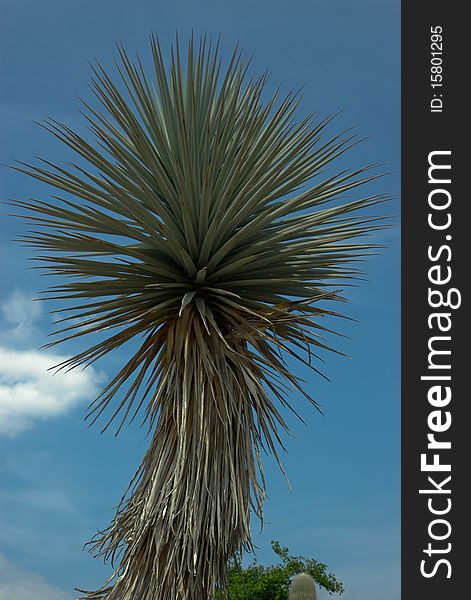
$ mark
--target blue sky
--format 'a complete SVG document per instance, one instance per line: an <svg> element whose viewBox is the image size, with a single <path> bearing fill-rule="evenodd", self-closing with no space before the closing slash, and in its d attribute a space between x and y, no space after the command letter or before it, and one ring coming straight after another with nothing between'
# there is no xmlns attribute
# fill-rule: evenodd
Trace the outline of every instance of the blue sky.
<svg viewBox="0 0 471 600"><path fill-rule="evenodd" d="M115 57L115 40L146 56L150 29L156 31L167 49L177 29L183 38L191 32L222 36L223 51L228 54L238 40L246 51L255 50L254 70L270 72L273 86L281 82L286 90L304 85L303 111L318 111L323 115L342 109L336 129L356 125L360 134L369 138L343 161L352 166L384 161L391 172L399 170L400 100L399 73L399 1L393 0L244 0L232 3L218 1L102 0L61 1L1 0L0 162L31 161L37 154L56 161L66 160L63 149L32 123L47 114L83 130L76 94L87 97L88 63L96 57L107 67ZM126 351L102 361L87 373L71 373L68 380L52 379L45 371L61 355L69 355L81 346L78 342L55 350L38 352L53 324L47 306L30 301L48 282L30 269L29 252L10 241L22 230L17 221L1 217L0 252L0 478L0 600L71 600L74 586L91 589L104 581L110 569L81 551L83 543L108 522L146 447L143 432L132 424L116 439L111 432L100 436L97 428L87 429L82 419L87 404L126 356ZM346 586L345 600L396 600L400 594L399 381L399 227L376 234L375 239L387 248L366 264L369 281L347 293L352 302L344 308L355 321L335 323L348 337L338 346L352 358L326 356L325 370L332 384L306 373L308 388L323 406L325 418L301 400L296 402L308 426L287 415L293 436L286 440L288 453L281 457L292 486L291 491L270 458L265 460L268 489L265 527L260 535L257 521L252 522L259 560L268 565L274 558L268 541L278 539L294 553L324 561ZM0 198L46 195L46 189L4 168L0 175ZM399 176L394 174L370 187L371 192L399 193ZM399 202L391 202L386 211L399 223Z"/></svg>

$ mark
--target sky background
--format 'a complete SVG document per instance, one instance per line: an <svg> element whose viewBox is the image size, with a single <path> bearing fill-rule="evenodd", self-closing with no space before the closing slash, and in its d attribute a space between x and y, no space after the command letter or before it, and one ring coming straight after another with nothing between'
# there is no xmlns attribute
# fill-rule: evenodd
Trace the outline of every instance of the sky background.
<svg viewBox="0 0 471 600"><path fill-rule="evenodd" d="M116 40L145 57L149 57L148 34L154 30L167 50L177 29L184 40L191 32L222 36L222 50L226 57L238 40L246 51L256 50L252 66L257 73L268 68L273 86L282 82L284 91L305 86L301 112L319 111L322 116L343 109L333 128L337 131L353 125L367 140L340 163L351 167L382 161L393 174L369 187L371 192L399 193L400 90L399 85L400 3L396 0L245 0L232 3L220 1L102 0L0 0L0 162L33 161L36 154L57 162L70 160L70 154L32 122L48 114L84 132L76 93L88 99L88 61L98 58L107 67L113 64ZM98 428L87 429L83 422L85 408L131 351L126 348L87 371L52 377L46 369L84 346L86 339L52 350L38 350L52 329L51 307L31 300L48 282L29 266L31 253L11 241L23 229L17 219L0 218L0 600L72 600L74 586L93 590L112 572L81 549L85 542L112 519L114 509L148 446L143 433L134 423L115 438L111 430L100 437ZM302 399L295 400L308 425L286 415L293 432L282 460L291 482L291 491L271 458L264 459L269 492L263 533L254 519L252 528L260 562L269 565L275 560L269 541L276 538L294 553L322 561L345 584L344 600L396 600L400 597L399 362L399 206L397 200L377 210L390 214L395 227L374 235L386 248L366 264L369 280L347 294L351 301L344 311L356 321L331 323L348 336L337 345L352 358L326 356L325 372L332 384L298 368L296 372L307 377L307 388L323 406L324 418ZM31 180L4 168L0 172L0 198L47 197L48 190Z"/></svg>

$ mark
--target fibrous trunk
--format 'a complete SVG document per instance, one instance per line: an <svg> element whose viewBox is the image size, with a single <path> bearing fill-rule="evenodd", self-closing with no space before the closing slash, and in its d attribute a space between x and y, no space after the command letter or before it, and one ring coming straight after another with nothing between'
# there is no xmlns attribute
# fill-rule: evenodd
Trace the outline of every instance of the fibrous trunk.
<svg viewBox="0 0 471 600"><path fill-rule="evenodd" d="M128 600L200 600L211 597L214 586L225 583L227 558L242 547L250 547L249 517L251 507L260 515L265 491L258 481L260 472L259 446L263 433L279 416L269 401L262 407L260 402L264 394L258 369L240 335L228 332L222 337L206 322L207 330L200 328L205 324L189 310L168 329L162 364L163 372L154 401L150 405L150 422L157 421L152 441L127 496L123 500L110 527L92 542L94 551L109 558L122 552L119 568L103 587L86 595L87 599Z"/></svg>

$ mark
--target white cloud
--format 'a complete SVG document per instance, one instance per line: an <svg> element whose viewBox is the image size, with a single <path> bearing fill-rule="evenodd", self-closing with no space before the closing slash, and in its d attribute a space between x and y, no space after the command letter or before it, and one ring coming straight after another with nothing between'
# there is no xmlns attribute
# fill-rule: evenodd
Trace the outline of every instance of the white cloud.
<svg viewBox="0 0 471 600"><path fill-rule="evenodd" d="M99 387L105 377L91 367L84 370L76 369L72 371L55 373L47 370L69 358L51 352L29 349L41 334L35 323L42 315L41 305L33 300L32 295L20 290L15 290L0 306L0 312L6 325L0 336L0 434L12 437L31 428L37 420L51 418L66 414L69 410L83 402L90 403L99 392Z"/></svg>
<svg viewBox="0 0 471 600"><path fill-rule="evenodd" d="M73 600L70 595L51 585L41 575L26 570L19 567L6 558L4 555L0 554L0 600Z"/></svg>
<svg viewBox="0 0 471 600"><path fill-rule="evenodd" d="M38 330L34 323L41 317L42 311L41 303L33 300L32 295L16 289L0 306L1 313L8 327L1 335L1 340L12 342L26 342L31 343L31 338L37 334Z"/></svg>
<svg viewBox="0 0 471 600"><path fill-rule="evenodd" d="M94 399L99 392L100 385L103 381L103 375L90 367L85 370L75 369L69 372L60 372L48 371L48 369L64 361L67 357L43 351L31 350L14 350L0 345L0 434L12 437L31 428L36 420L51 418L63 415L76 406Z"/></svg>

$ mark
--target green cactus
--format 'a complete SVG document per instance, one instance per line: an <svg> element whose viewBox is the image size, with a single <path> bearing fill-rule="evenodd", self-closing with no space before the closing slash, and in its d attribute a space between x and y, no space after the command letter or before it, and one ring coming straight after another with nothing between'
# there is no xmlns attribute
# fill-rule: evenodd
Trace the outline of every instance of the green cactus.
<svg viewBox="0 0 471 600"><path fill-rule="evenodd" d="M293 578L290 585L289 590L289 600L316 600L317 597L315 585L313 578L309 575L305 573L300 573Z"/></svg>

